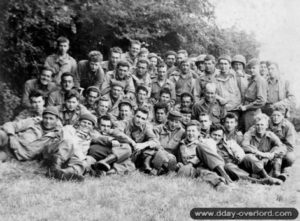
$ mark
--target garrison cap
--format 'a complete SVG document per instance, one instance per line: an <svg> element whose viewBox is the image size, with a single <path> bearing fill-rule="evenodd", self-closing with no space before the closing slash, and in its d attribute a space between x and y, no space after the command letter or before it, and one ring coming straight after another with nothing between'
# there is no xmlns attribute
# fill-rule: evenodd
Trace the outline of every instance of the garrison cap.
<svg viewBox="0 0 300 221"><path fill-rule="evenodd" d="M167 51L165 56L167 57L169 55L174 55L176 58L177 54L175 51L169 50L171 51Z"/></svg>
<svg viewBox="0 0 300 221"><path fill-rule="evenodd" d="M97 120L96 116L88 112L86 113L85 113L81 115L79 120L81 121L82 120L88 120L92 122L94 126L97 124Z"/></svg>
<svg viewBox="0 0 300 221"><path fill-rule="evenodd" d="M248 68L249 67L255 66L260 64L259 60L257 59L251 59L247 64Z"/></svg>
<svg viewBox="0 0 300 221"><path fill-rule="evenodd" d="M185 126L187 127L191 126L195 126L200 127L200 122L196 120L192 120Z"/></svg>
<svg viewBox="0 0 300 221"><path fill-rule="evenodd" d="M43 111L43 115L47 114L51 114L59 118L60 116L59 117L59 112L57 108L58 107L53 106L50 106L46 107L47 108Z"/></svg>
<svg viewBox="0 0 300 221"><path fill-rule="evenodd" d="M170 111L168 115L168 119L171 120L180 120L182 116L181 115L178 111Z"/></svg>
<svg viewBox="0 0 300 221"><path fill-rule="evenodd" d="M125 104L129 105L132 110L133 106L133 105L130 99L128 98L123 98L120 102L118 106L120 110L120 107L124 104Z"/></svg>

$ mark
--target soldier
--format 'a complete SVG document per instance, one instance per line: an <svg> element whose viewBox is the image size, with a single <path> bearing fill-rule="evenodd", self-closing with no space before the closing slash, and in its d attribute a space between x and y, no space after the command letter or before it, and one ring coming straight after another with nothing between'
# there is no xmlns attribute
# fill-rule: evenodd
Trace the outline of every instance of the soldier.
<svg viewBox="0 0 300 221"><path fill-rule="evenodd" d="M146 59L147 60L148 59L149 51L147 48L143 47L139 50L141 51L139 52L137 57L138 61L140 59Z"/></svg>
<svg viewBox="0 0 300 221"><path fill-rule="evenodd" d="M269 76L268 65L268 61L260 61L260 69L259 67L260 71L260 75L266 80L268 80Z"/></svg>
<svg viewBox="0 0 300 221"><path fill-rule="evenodd" d="M107 72L105 79L105 80L102 86L101 93L102 95L106 95L110 90L111 81L114 80L114 81L118 81L124 85L124 92L126 96L133 100L134 100L135 94L135 88L132 77L131 76L129 72L130 70L130 65L128 62L124 61L119 61L116 67L115 71Z"/></svg>
<svg viewBox="0 0 300 221"><path fill-rule="evenodd" d="M193 107L194 103L194 98L192 94L188 92L185 92L181 94L180 99L180 103L176 105L175 104L174 110L181 112L179 111L184 108L188 108L191 109Z"/></svg>
<svg viewBox="0 0 300 221"><path fill-rule="evenodd" d="M97 88L99 87L91 86L87 88L84 94L85 94L85 99L83 103L83 104L87 109L89 111L96 116L98 116L98 109L99 103L98 103L100 96L100 90Z"/></svg>
<svg viewBox="0 0 300 221"><path fill-rule="evenodd" d="M281 166L283 157L287 152L286 148L282 143L278 137L271 131L267 131L269 119L267 115L263 114L257 114L255 117L255 127L249 129L244 135L244 139L242 145L246 153L252 154L252 158L257 162L258 168L254 168L260 170L264 173L267 171L268 174L273 169L273 176L280 179L284 181L287 178L281 174Z"/></svg>
<svg viewBox="0 0 300 221"><path fill-rule="evenodd" d="M132 76L135 88L136 88L141 85L143 85L147 88L148 92L148 97L150 97L151 93L151 85L152 83L149 72L148 73L149 64L148 60L143 59L139 59L137 62L136 68L134 72L133 71Z"/></svg>
<svg viewBox="0 0 300 221"><path fill-rule="evenodd" d="M39 92L41 91L36 91L34 90L30 92L29 97L30 102L31 106L20 112L15 118L16 121L34 117L42 117L43 112L44 110L45 100L42 93Z"/></svg>
<svg viewBox="0 0 300 221"><path fill-rule="evenodd" d="M131 100L127 98L123 98L119 104L119 115L117 119L119 121L126 121L132 119L133 113L133 105Z"/></svg>
<svg viewBox="0 0 300 221"><path fill-rule="evenodd" d="M167 51L165 57L165 62L167 66L167 78L169 78L172 74L174 71L178 71L178 70L175 64L176 62L177 53L174 51Z"/></svg>
<svg viewBox="0 0 300 221"><path fill-rule="evenodd" d="M241 104L242 100L241 99L241 94L235 74L231 69L231 59L229 55L223 55L219 57L218 62L220 70L220 73L215 76L217 89L217 93L219 96L219 100L221 100L225 105L226 111L231 111L238 115L239 113L237 109Z"/></svg>
<svg viewBox="0 0 300 221"><path fill-rule="evenodd" d="M202 112L199 116L200 128L200 132L202 137L205 138L209 138L210 136L210 128L213 123L212 122L210 115L208 113Z"/></svg>
<svg viewBox="0 0 300 221"><path fill-rule="evenodd" d="M61 75L61 88L54 91L49 94L48 102L47 106L57 106L62 105L65 101L65 95L74 88L74 77L71 73L67 72Z"/></svg>
<svg viewBox="0 0 300 221"><path fill-rule="evenodd" d="M269 62L268 65L269 73L269 77L267 81L268 85L267 94L267 100L266 105L262 108L262 112L263 112L269 116L271 115L273 107L280 106L285 109L286 109L285 117L289 117L289 111L295 108L295 96L292 94L289 81L288 81L284 79L280 76L281 74L278 67L278 64L274 62Z"/></svg>
<svg viewBox="0 0 300 221"><path fill-rule="evenodd" d="M32 160L38 157L46 146L56 141L59 137L59 133L61 126L59 119L59 114L57 108L52 106L46 108L43 112L42 118L29 118L18 121L10 122L5 123L0 131L0 150L3 151L0 155L3 161L9 156L14 155L12 156L21 161Z"/></svg>
<svg viewBox="0 0 300 221"><path fill-rule="evenodd" d="M91 156L87 156L89 148L90 148L91 140L97 136L97 134L93 129L97 123L97 118L89 112L80 116L79 124L75 126L73 125L67 125L62 128L61 139L57 144L50 146L44 150L43 154L48 170L45 176L52 178L69 181L69 180L78 181L84 181L84 173L89 170L90 165L95 161Z"/></svg>
<svg viewBox="0 0 300 221"><path fill-rule="evenodd" d="M260 76L259 71L259 64L258 60L254 59L253 59L248 62L249 73L251 74L251 78L249 80L249 84L245 92L244 99L244 103L239 108L242 112L243 121L244 123L242 126L244 127L244 131L247 131L252 125L254 121L254 116L259 113L261 113L261 107L263 107L266 102L267 94L267 92L266 87L267 89L266 81Z"/></svg>
<svg viewBox="0 0 300 221"><path fill-rule="evenodd" d="M280 169L282 173L282 177L287 177L288 175L288 168L291 167L296 159L295 153L296 141L296 132L293 124L288 120L284 118L285 110L286 112L285 108L281 107L275 107L271 116L271 119L269 129L278 136L285 147L286 147L287 151L286 155L283 157L282 164ZM279 163L278 166L279 168Z"/></svg>
<svg viewBox="0 0 300 221"><path fill-rule="evenodd" d="M233 140L238 143L237 144L241 145L243 140L243 133L237 130L238 124L238 117L233 113L229 113L225 116L224 121L224 129L225 127L224 134L225 132L224 136L226 139L227 140Z"/></svg>
<svg viewBox="0 0 300 221"><path fill-rule="evenodd" d="M160 90L161 92L162 88L166 88L170 89L171 93L171 97L175 102L176 97L175 88L175 86L173 82L167 78L167 68L166 64L162 63L160 63L157 68L157 78L152 81L151 97L154 101L158 101L160 93Z"/></svg>
<svg viewBox="0 0 300 221"><path fill-rule="evenodd" d="M101 66L105 74L108 72L116 70L116 68L118 63L121 59L122 53L123 53L121 48L117 47L112 47L111 49L110 47L109 60L107 61L103 61L101 64Z"/></svg>
<svg viewBox="0 0 300 221"><path fill-rule="evenodd" d="M167 88L162 88L162 91L161 89L160 94L158 102L166 103L168 106L168 107L169 112L172 108L173 109L175 102L174 100L171 100L171 91Z"/></svg>
<svg viewBox="0 0 300 221"><path fill-rule="evenodd" d="M226 113L226 109L225 109L224 105L220 104L222 103L216 99L216 85L213 83L207 83L205 87L205 94L204 98L203 98L193 106L192 110L193 112L192 117L193 115L193 119L199 120L199 117L201 113L208 113L213 123L220 123L221 119L225 117Z"/></svg>
<svg viewBox="0 0 300 221"><path fill-rule="evenodd" d="M186 127L191 120L192 118L192 109L190 108L181 108L180 111L182 117L181 118L181 123L183 128L186 129Z"/></svg>
<svg viewBox="0 0 300 221"><path fill-rule="evenodd" d="M51 92L55 90L56 90L56 84L52 82L52 80L53 70L48 68L44 68L41 73L38 79L33 79L26 81L26 82L24 86L24 90L22 98L22 104L25 108L29 108L31 107L31 103L29 97L29 96L32 91L40 91L47 102L48 97L50 93Z"/></svg>
<svg viewBox="0 0 300 221"><path fill-rule="evenodd" d="M188 58L188 52L185 50L179 50L177 53L176 61L177 67L180 67L182 61L187 60Z"/></svg>
<svg viewBox="0 0 300 221"><path fill-rule="evenodd" d="M51 55L46 58L44 66L53 70L54 72L54 77L53 75L54 82L58 85L60 85L61 81L61 75L66 72L68 72L76 76L77 67L77 63L74 58L69 55L68 52L70 47L70 43L68 39L64 37L59 37L57 40L57 53Z"/></svg>
<svg viewBox="0 0 300 221"><path fill-rule="evenodd" d="M188 92L192 94L196 93L195 92L195 79L194 79L190 69L190 64L188 60L183 60L180 64L180 69L181 71L179 76L173 76L169 79L175 83L176 97L177 102L179 102L181 94L184 92Z"/></svg>
<svg viewBox="0 0 300 221"><path fill-rule="evenodd" d="M60 106L59 107L59 115L62 121L63 125L73 125L77 124L81 115L87 113L88 111L86 108L86 107L79 103L80 99L80 96L78 92L74 90L70 91L65 95L65 103Z"/></svg>
<svg viewBox="0 0 300 221"><path fill-rule="evenodd" d="M163 103L159 102L154 105L154 118L152 124L153 126L157 126L163 124L165 124L167 120L168 112L168 105L165 103Z"/></svg>
<svg viewBox="0 0 300 221"><path fill-rule="evenodd" d="M197 79L195 85L196 95L195 102L199 101L203 96L205 91L205 87L207 83L216 83L215 75L216 76L219 72L217 68L216 70L215 63L216 65L215 57L211 55L207 55L204 60L205 70L203 75Z"/></svg>
<svg viewBox="0 0 300 221"><path fill-rule="evenodd" d="M108 116L102 116L99 120L99 125L100 135L93 139L91 146L89 150L88 155L92 157L94 161L91 166L93 175L100 176L106 174L112 174L116 173L120 174L124 174L134 170L135 168L133 164L130 159L132 153L131 149L131 145L135 147L136 143L130 137L126 135L117 128L113 130L113 124L112 119Z"/></svg>
<svg viewBox="0 0 300 221"><path fill-rule="evenodd" d="M134 40L130 42L130 46L129 51L123 54L122 55L122 59L123 59L130 63L131 66L135 66L137 62L137 57L141 49L141 43L139 41L135 40Z"/></svg>
<svg viewBox="0 0 300 221"><path fill-rule="evenodd" d="M152 158L156 151L160 146L159 142L155 134L154 134L152 125L147 122L146 124L149 112L147 108L139 107L136 111L134 116L132 120L126 121L123 127L121 128L124 133L133 139L137 143L133 147L133 152L132 159L135 164L137 168L141 168L143 170L148 173L151 172L152 168L150 165Z"/></svg>
<svg viewBox="0 0 300 221"><path fill-rule="evenodd" d="M79 61L78 66L77 76L75 78L75 85L79 85L83 88L86 89L91 86L94 86L99 88L100 89L104 81L105 74L101 66L101 63L103 59L103 55L98 51L90 51L88 55L88 60L83 60Z"/></svg>
<svg viewBox="0 0 300 221"><path fill-rule="evenodd" d="M204 75L205 68L204 61L204 60L206 56L205 54L202 54L198 56L195 62L195 64L197 68L197 74L199 77L203 75Z"/></svg>
<svg viewBox="0 0 300 221"><path fill-rule="evenodd" d="M98 103L97 116L98 118L105 115L108 115L108 110L109 112L110 106L111 104L109 99L105 97L100 97Z"/></svg>
<svg viewBox="0 0 300 221"><path fill-rule="evenodd" d="M113 116L115 119L117 118L119 114L119 110L118 106L120 102L123 98L124 90L124 85L123 83L118 81L112 80L111 82L110 93L105 95L104 98L107 98L105 99L109 100L109 109L108 111L112 117Z"/></svg>
<svg viewBox="0 0 300 221"><path fill-rule="evenodd" d="M156 55L158 54L153 53L149 53L148 55L148 59L150 64L149 65L149 71L151 80L156 79L157 77L157 67L159 59L160 58Z"/></svg>
<svg viewBox="0 0 300 221"><path fill-rule="evenodd" d="M148 88L142 85L141 85L137 87L136 92L136 102L134 106L134 110L136 110L140 107L142 107L147 108L149 112L148 117L148 121L151 122L154 117L153 115L154 113L153 106L149 101L148 103L148 99L147 95L149 94L148 92Z"/></svg>

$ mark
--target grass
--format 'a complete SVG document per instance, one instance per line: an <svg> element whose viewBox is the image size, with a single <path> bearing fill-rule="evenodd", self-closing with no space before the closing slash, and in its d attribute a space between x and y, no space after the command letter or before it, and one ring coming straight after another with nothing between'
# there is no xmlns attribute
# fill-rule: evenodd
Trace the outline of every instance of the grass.
<svg viewBox="0 0 300 221"><path fill-rule="evenodd" d="M153 177L136 172L123 176L115 175L99 178L87 177L84 183L64 182L48 179L44 176L44 172L37 162L24 162L13 161L0 164L0 220L99 220L107 220L111 221L118 220L138 221L145 220L190 220L190 210L195 207L295 207L300 209L298 199L300 192L300 164L298 160L291 171L292 176L281 186L266 186L239 181L234 187L228 189L224 192L217 191L207 184L198 179L192 179L176 177L172 174L167 176ZM299 148L296 155L300 156Z"/></svg>

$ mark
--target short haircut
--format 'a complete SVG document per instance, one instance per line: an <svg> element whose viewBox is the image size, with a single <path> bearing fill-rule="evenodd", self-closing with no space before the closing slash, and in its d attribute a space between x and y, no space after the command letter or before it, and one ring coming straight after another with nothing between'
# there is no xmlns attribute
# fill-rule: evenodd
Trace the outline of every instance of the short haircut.
<svg viewBox="0 0 300 221"><path fill-rule="evenodd" d="M166 66L165 62L161 61L162 62L158 62L157 69L162 68L167 68L167 64Z"/></svg>
<svg viewBox="0 0 300 221"><path fill-rule="evenodd" d="M170 89L166 87L165 87L163 88L162 88L160 92L160 96L163 94L169 94L171 98L172 95Z"/></svg>
<svg viewBox="0 0 300 221"><path fill-rule="evenodd" d="M94 51L90 51L88 54L88 57L90 62L101 62L103 60L103 56L101 52L100 51L92 50Z"/></svg>
<svg viewBox="0 0 300 221"><path fill-rule="evenodd" d="M60 36L57 40L57 44L59 45L61 43L68 43L69 44L70 43L69 39L63 36Z"/></svg>
<svg viewBox="0 0 300 221"><path fill-rule="evenodd" d="M139 59L137 62L137 66L139 63L146 64L147 64L147 68L149 65L149 61L145 59Z"/></svg>
<svg viewBox="0 0 300 221"><path fill-rule="evenodd" d="M216 60L214 56L212 55L207 55L204 59L204 61L212 61L215 65L216 61Z"/></svg>
<svg viewBox="0 0 300 221"><path fill-rule="evenodd" d="M72 98L76 98L78 101L80 98L80 94L75 90L74 89L70 90L70 91L66 93L65 98L66 101L72 99Z"/></svg>
<svg viewBox="0 0 300 221"><path fill-rule="evenodd" d="M155 113L158 111L156 110L163 109L165 113L168 113L168 105L165 103L160 102L156 104L155 103L154 110Z"/></svg>
<svg viewBox="0 0 300 221"><path fill-rule="evenodd" d="M110 49L110 55L113 53L117 53L122 54L123 52L121 48L119 47L113 47L111 48Z"/></svg>
<svg viewBox="0 0 300 221"><path fill-rule="evenodd" d="M256 123L257 123L262 120L266 122L268 125L269 121L269 118L266 114L260 113L258 114L254 117L255 124Z"/></svg>
<svg viewBox="0 0 300 221"><path fill-rule="evenodd" d="M147 115L148 117L149 113L149 110L147 108L143 107L139 107L135 112L136 115L138 112L141 112Z"/></svg>
<svg viewBox="0 0 300 221"><path fill-rule="evenodd" d="M29 93L29 97L30 101L33 97L42 97L44 100L44 95L38 90L34 90Z"/></svg>
<svg viewBox="0 0 300 221"><path fill-rule="evenodd" d="M130 46L134 45L135 44L140 45L141 47L141 42L137 40L131 40L130 42Z"/></svg>
<svg viewBox="0 0 300 221"><path fill-rule="evenodd" d="M195 126L196 126L197 130L200 132L201 131L201 127L200 123L196 120L191 120L186 126L186 130L188 127Z"/></svg>
<svg viewBox="0 0 300 221"><path fill-rule="evenodd" d="M188 52L185 50L178 50L177 55L180 54L184 54L187 58L188 56Z"/></svg>
<svg viewBox="0 0 300 221"><path fill-rule="evenodd" d="M210 128L210 133L214 132L215 131L222 130L224 135L225 130L223 126L222 125L217 123L218 124L212 124Z"/></svg>
<svg viewBox="0 0 300 221"><path fill-rule="evenodd" d="M194 98L192 94L185 92L180 95L180 100L183 100L184 97L190 97L191 99L192 104L194 102Z"/></svg>
<svg viewBox="0 0 300 221"><path fill-rule="evenodd" d="M192 109L187 107L183 108L181 108L180 111L180 113L185 114L192 114Z"/></svg>
<svg viewBox="0 0 300 221"><path fill-rule="evenodd" d="M64 72L61 76L61 81L63 81L65 77L71 76L73 79L74 81L74 75L72 73L68 72Z"/></svg>
<svg viewBox="0 0 300 221"><path fill-rule="evenodd" d="M119 104L119 108L120 110L123 106L127 106L130 107L131 111L133 109L132 105L126 102L123 102Z"/></svg>
<svg viewBox="0 0 300 221"><path fill-rule="evenodd" d="M105 121L110 121L111 125L113 124L112 119L109 115L104 115L98 118L100 119L98 119L99 125L103 119L104 122Z"/></svg>
<svg viewBox="0 0 300 221"><path fill-rule="evenodd" d="M128 67L128 69L130 69L130 65L127 61L123 60L122 60L118 62L116 68L118 69L120 66L124 67Z"/></svg>
<svg viewBox="0 0 300 221"><path fill-rule="evenodd" d="M137 93L141 90L146 92L147 95L148 93L148 89L144 86L141 85L136 88L136 93Z"/></svg>
<svg viewBox="0 0 300 221"><path fill-rule="evenodd" d="M227 114L224 118L225 121L227 118L230 119L235 119L237 123L238 121L238 116L236 114L232 113L227 113Z"/></svg>
<svg viewBox="0 0 300 221"><path fill-rule="evenodd" d="M211 121L210 116L208 112L203 112L199 114L199 120L201 116L202 117L207 116Z"/></svg>
<svg viewBox="0 0 300 221"><path fill-rule="evenodd" d="M89 87L86 91L85 95L86 93L86 96L88 96L90 92L95 92L99 95L97 96L100 96L100 92L97 88L93 87Z"/></svg>
<svg viewBox="0 0 300 221"><path fill-rule="evenodd" d="M53 68L46 66L45 65L42 69L41 73L42 75L42 72L47 71L51 72L53 76L54 71L55 72Z"/></svg>

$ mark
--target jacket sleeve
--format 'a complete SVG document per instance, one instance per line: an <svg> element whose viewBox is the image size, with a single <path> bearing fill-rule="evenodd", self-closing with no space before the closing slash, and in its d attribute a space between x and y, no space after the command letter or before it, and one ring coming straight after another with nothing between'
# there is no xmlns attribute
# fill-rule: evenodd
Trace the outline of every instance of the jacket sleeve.
<svg viewBox="0 0 300 221"><path fill-rule="evenodd" d="M294 127L291 123L289 124L288 124L286 133L285 134L284 140L282 141L286 146L288 151L293 151L296 145L296 132Z"/></svg>
<svg viewBox="0 0 300 221"><path fill-rule="evenodd" d="M36 119L34 120L33 118L29 118L27 119L26 119L18 121L8 122L3 125L3 130L9 135L14 135L19 132L23 131L31 127L37 122L34 121L38 121Z"/></svg>
<svg viewBox="0 0 300 221"><path fill-rule="evenodd" d="M252 146L251 143L252 134L255 129L256 128L252 127L244 134L244 138L242 142L242 148L244 149L245 153L255 153L257 150L257 146L256 148L253 144Z"/></svg>
<svg viewBox="0 0 300 221"><path fill-rule="evenodd" d="M283 155L285 155L287 151L286 146L282 144L281 140L272 132L270 132L271 134L272 144L273 146L271 150L270 151L270 152L275 154L275 157L283 157Z"/></svg>
<svg viewBox="0 0 300 221"><path fill-rule="evenodd" d="M110 134L112 137L121 143L124 143L131 144L135 143L132 138L131 138L121 131L117 129L113 129Z"/></svg>
<svg viewBox="0 0 300 221"><path fill-rule="evenodd" d="M160 144L158 139L153 130L153 127L151 126L146 126L145 131L145 133L147 141L144 143L147 143L147 147L148 146L151 148L160 147Z"/></svg>
<svg viewBox="0 0 300 221"><path fill-rule="evenodd" d="M22 98L22 105L25 107L30 107L29 94L31 90L31 86L29 81L27 81L24 86L24 90Z"/></svg>
<svg viewBox="0 0 300 221"><path fill-rule="evenodd" d="M257 81L257 85L256 98L255 100L247 105L246 106L246 110L255 110L260 108L264 106L267 100L267 84L265 80L263 79L258 79Z"/></svg>
<svg viewBox="0 0 300 221"><path fill-rule="evenodd" d="M296 102L296 99L294 95L291 90L290 83L287 81L286 81L282 84L284 84L284 88L280 88L279 90L285 90L285 98L282 100L275 103L274 106L283 106L288 109L290 110L291 109L295 106Z"/></svg>

